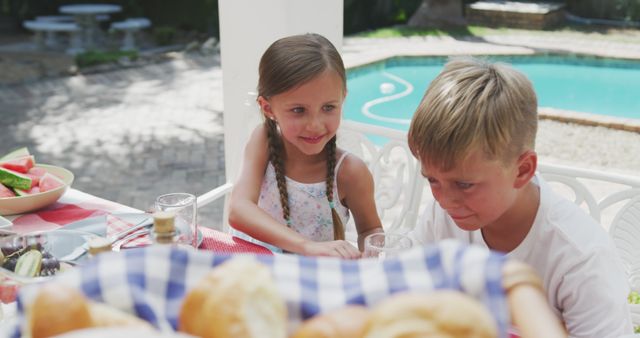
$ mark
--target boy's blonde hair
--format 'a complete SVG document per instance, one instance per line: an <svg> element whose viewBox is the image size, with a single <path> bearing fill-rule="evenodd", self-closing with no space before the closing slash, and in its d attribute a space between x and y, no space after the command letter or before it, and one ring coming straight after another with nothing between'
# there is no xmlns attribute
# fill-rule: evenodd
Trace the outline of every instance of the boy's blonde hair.
<svg viewBox="0 0 640 338"><path fill-rule="evenodd" d="M505 64L491 63L473 58L468 57L452 59L446 64L443 71L433 80L413 116L408 134L408 142L413 155L421 161L434 165L446 171L451 169L472 152L479 149L491 160L502 160L504 164L528 149L534 149L537 129L537 99L531 82L521 73Z"/></svg>

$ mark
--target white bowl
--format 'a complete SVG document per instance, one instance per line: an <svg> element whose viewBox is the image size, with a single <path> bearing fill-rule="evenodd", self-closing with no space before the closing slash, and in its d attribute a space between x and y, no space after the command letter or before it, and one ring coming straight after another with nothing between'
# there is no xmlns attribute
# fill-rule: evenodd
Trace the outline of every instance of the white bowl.
<svg viewBox="0 0 640 338"><path fill-rule="evenodd" d="M0 215L10 215L24 213L36 210L42 208L55 202L61 197L72 183L74 179L74 175L68 170L64 168L51 165L37 164L36 167L42 168L61 179L65 185L45 192L22 196L0 198Z"/></svg>

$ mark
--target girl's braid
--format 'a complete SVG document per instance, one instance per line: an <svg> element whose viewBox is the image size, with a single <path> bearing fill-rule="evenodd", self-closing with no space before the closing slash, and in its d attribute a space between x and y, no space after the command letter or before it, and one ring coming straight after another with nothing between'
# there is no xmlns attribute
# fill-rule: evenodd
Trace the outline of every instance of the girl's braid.
<svg viewBox="0 0 640 338"><path fill-rule="evenodd" d="M269 155L269 159L274 167L275 171L277 184L280 196L280 200L283 212L283 217L289 228L291 226L289 205L288 200L288 193L287 189L283 163L281 155L283 148L277 128L276 122L268 118L266 120Z"/></svg>
<svg viewBox="0 0 640 338"><path fill-rule="evenodd" d="M326 191L327 198L331 209L332 219L333 223L334 237L335 240L345 240L345 228L335 208L333 190L335 174L336 158L336 138L335 136L327 143L327 168Z"/></svg>

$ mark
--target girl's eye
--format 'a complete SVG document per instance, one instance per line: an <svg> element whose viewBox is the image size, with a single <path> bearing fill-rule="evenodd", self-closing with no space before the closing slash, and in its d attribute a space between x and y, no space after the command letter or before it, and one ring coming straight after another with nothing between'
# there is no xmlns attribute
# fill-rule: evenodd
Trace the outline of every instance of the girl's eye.
<svg viewBox="0 0 640 338"><path fill-rule="evenodd" d="M434 185L438 183L437 182L434 178L426 177L427 180L430 185Z"/></svg>
<svg viewBox="0 0 640 338"><path fill-rule="evenodd" d="M473 187L473 185L472 183L462 182L456 182L456 186L461 189L464 190L469 189L469 188Z"/></svg>
<svg viewBox="0 0 640 338"><path fill-rule="evenodd" d="M302 107L296 107L291 110L295 113L304 113L305 109Z"/></svg>
<svg viewBox="0 0 640 338"><path fill-rule="evenodd" d="M335 106L333 105L326 105L322 107L325 112L329 112L334 110L335 108Z"/></svg>

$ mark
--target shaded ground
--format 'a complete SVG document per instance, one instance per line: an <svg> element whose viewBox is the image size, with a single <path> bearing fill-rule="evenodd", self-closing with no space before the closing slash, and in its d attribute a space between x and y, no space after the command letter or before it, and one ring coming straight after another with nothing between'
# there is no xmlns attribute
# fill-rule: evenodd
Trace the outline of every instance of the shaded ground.
<svg viewBox="0 0 640 338"><path fill-rule="evenodd" d="M0 87L0 154L21 146L28 146L39 162L59 165L69 168L76 176L73 187L98 196L142 209L147 209L158 195L169 192L183 191L200 194L224 182L224 158L223 154L221 73L218 56L176 55L172 61L124 70L87 75L49 79L17 85ZM218 226L221 205L208 207L200 213L203 225Z"/></svg>

